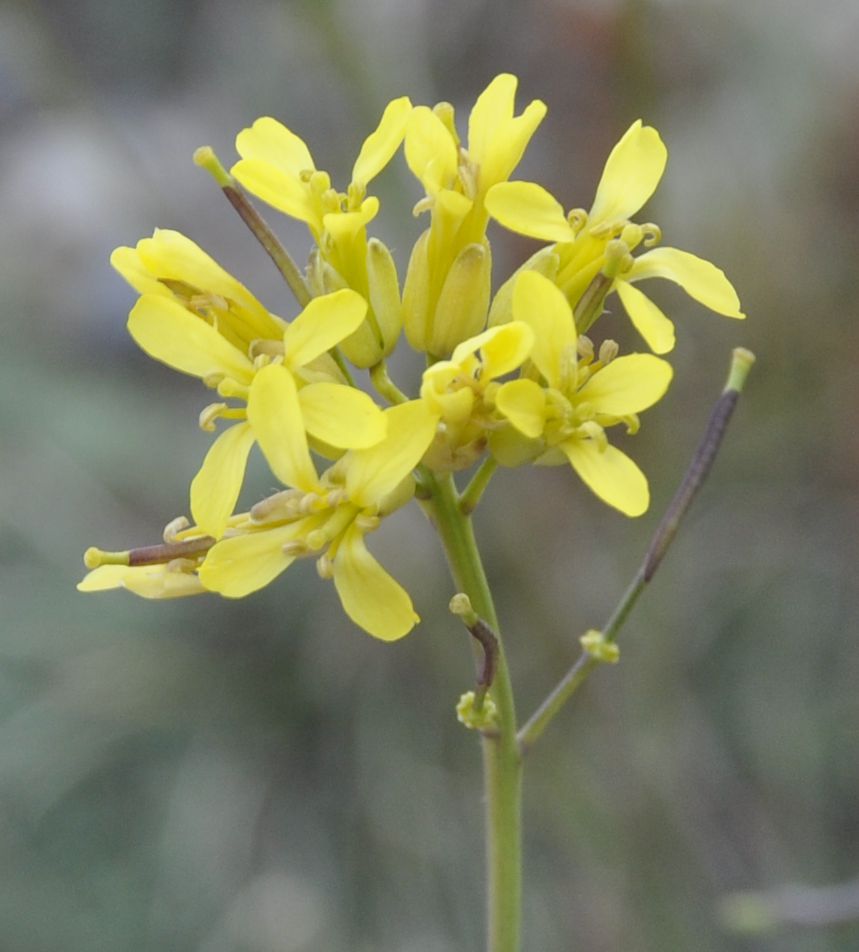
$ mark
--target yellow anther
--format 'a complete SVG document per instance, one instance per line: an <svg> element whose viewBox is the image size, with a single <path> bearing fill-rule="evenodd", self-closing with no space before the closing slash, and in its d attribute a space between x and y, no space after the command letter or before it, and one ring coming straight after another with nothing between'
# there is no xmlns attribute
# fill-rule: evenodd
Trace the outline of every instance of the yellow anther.
<svg viewBox="0 0 859 952"><path fill-rule="evenodd" d="M628 245L620 239L612 239L607 244L605 250L605 263L601 272L607 277L613 278L631 269L634 262Z"/></svg>
<svg viewBox="0 0 859 952"><path fill-rule="evenodd" d="M356 526L364 532L371 532L376 530L381 523L381 519L377 516L363 513L356 517L355 522Z"/></svg>
<svg viewBox="0 0 859 952"><path fill-rule="evenodd" d="M249 393L249 387L234 380L228 377L222 377L217 384L217 391L220 396L227 398L235 398L247 400Z"/></svg>
<svg viewBox="0 0 859 952"><path fill-rule="evenodd" d="M162 537L165 544L175 544L181 540L178 537L180 533L189 528L191 524L187 517L183 516L179 516L167 524L164 529Z"/></svg>
<svg viewBox="0 0 859 952"><path fill-rule="evenodd" d="M215 422L227 408L227 404L223 403L213 403L206 406L200 413L198 422L200 429L206 432L215 432Z"/></svg>
<svg viewBox="0 0 859 952"><path fill-rule="evenodd" d="M626 431L628 435L635 435L640 428L640 420L637 414L631 414L620 418L620 420L626 425Z"/></svg>
<svg viewBox="0 0 859 952"><path fill-rule="evenodd" d="M316 567L319 577L324 580L332 580L334 573L333 561L326 555L322 555L316 562Z"/></svg>
<svg viewBox="0 0 859 952"><path fill-rule="evenodd" d="M251 342L248 352L249 357L252 361L262 354L271 357L284 355L284 345L282 340L278 340L256 339Z"/></svg>
<svg viewBox="0 0 859 952"><path fill-rule="evenodd" d="M432 210L434 202L430 196L426 196L420 200L413 206L412 213L413 217L418 217L423 213Z"/></svg>
<svg viewBox="0 0 859 952"><path fill-rule="evenodd" d="M172 560L165 564L165 570L169 572L180 573L192 573L199 565L199 559L192 559L180 557Z"/></svg>
<svg viewBox="0 0 859 952"><path fill-rule="evenodd" d="M91 570L103 565L130 565L130 551L116 552L110 552L98 549L97 547L89 547L84 554L84 562L87 568Z"/></svg>
<svg viewBox="0 0 859 952"><path fill-rule="evenodd" d="M331 182L330 177L326 171L316 170L309 173L308 183L315 194L321 196L331 188Z"/></svg>
<svg viewBox="0 0 859 952"><path fill-rule="evenodd" d="M580 424L578 431L580 435L590 439L596 444L599 452L604 452L609 444L603 427L594 421L590 420Z"/></svg>
<svg viewBox="0 0 859 952"><path fill-rule="evenodd" d="M576 344L578 355L584 360L588 361L593 360L595 352L593 341L585 335L580 335L577 340Z"/></svg>
<svg viewBox="0 0 859 952"><path fill-rule="evenodd" d="M215 372L207 375L202 378L204 384L208 389L218 390L225 379L225 375L219 372ZM222 394L220 395L224 396L227 394Z"/></svg>
<svg viewBox="0 0 859 952"><path fill-rule="evenodd" d="M442 122L454 141L455 145L459 149L461 142L456 128L455 119L455 110L453 105L447 101L443 101L438 103L434 106L432 111Z"/></svg>
<svg viewBox="0 0 859 952"><path fill-rule="evenodd" d="M567 215L567 220L574 233L577 234L587 225L588 219L588 215L587 211L581 208L576 208L569 211Z"/></svg>
<svg viewBox="0 0 859 952"><path fill-rule="evenodd" d="M308 549L312 551L318 551L325 547L329 541L329 534L322 528L310 531L305 537L305 542Z"/></svg>
<svg viewBox="0 0 859 952"><path fill-rule="evenodd" d="M303 541L297 540L296 540L285 543L282 547L282 551L287 557L300 558L309 554L307 547Z"/></svg>
<svg viewBox="0 0 859 952"><path fill-rule="evenodd" d="M644 231L642 226L634 223L627 223L621 232L620 239L627 247L629 251L634 250L641 242L644 236Z"/></svg>
<svg viewBox="0 0 859 952"><path fill-rule="evenodd" d="M321 510L327 507L324 499L315 493L305 493L299 504L299 509L302 514L307 515Z"/></svg>
<svg viewBox="0 0 859 952"><path fill-rule="evenodd" d="M352 182L348 186L346 195L347 203L348 210L359 210L362 204L366 194L366 186L364 182Z"/></svg>
<svg viewBox="0 0 859 952"><path fill-rule="evenodd" d="M619 346L615 340L607 339L601 343L599 350L599 360L604 365L609 364L617 355L619 351Z"/></svg>
<svg viewBox="0 0 859 952"><path fill-rule="evenodd" d="M662 239L662 232L659 226L653 223L646 223L641 226L643 234L643 244L645 248L650 248L660 243Z"/></svg>
<svg viewBox="0 0 859 952"><path fill-rule="evenodd" d="M268 497L253 505L250 511L251 520L255 523L262 523L292 518L300 515L300 505L304 495L300 490L288 489Z"/></svg>

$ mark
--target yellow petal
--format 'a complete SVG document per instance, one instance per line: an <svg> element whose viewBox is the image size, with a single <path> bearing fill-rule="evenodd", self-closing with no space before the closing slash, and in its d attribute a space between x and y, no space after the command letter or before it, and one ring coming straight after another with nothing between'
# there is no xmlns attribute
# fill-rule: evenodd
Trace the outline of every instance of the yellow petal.
<svg viewBox="0 0 859 952"><path fill-rule="evenodd" d="M141 295L149 293L172 298L172 292L146 269L136 248L123 246L115 249L112 253L110 259L111 266Z"/></svg>
<svg viewBox="0 0 859 952"><path fill-rule="evenodd" d="M656 190L667 163L667 151L657 131L637 120L614 147L607 160L589 216L589 227L630 218L643 206Z"/></svg>
<svg viewBox="0 0 859 952"><path fill-rule="evenodd" d="M597 443L592 440L573 439L560 444L560 448L585 484L603 501L631 517L639 516L645 512L649 505L649 490L646 477L632 460L615 447L608 445L601 451Z"/></svg>
<svg viewBox="0 0 859 952"><path fill-rule="evenodd" d="M408 119L405 140L405 156L410 169L429 192L433 193L442 187L449 188L456 176L458 167L456 146L449 131L439 117L427 107L420 106L413 109Z"/></svg>
<svg viewBox="0 0 859 952"><path fill-rule="evenodd" d="M361 531L353 525L345 534L335 557L333 567L333 579L345 612L357 625L375 637L385 641L394 641L406 635L420 620L413 607L408 593L391 577L366 548Z"/></svg>
<svg viewBox="0 0 859 952"><path fill-rule="evenodd" d="M463 365L471 356L479 351L483 365L482 381L487 382L519 368L529 357L534 341L534 336L530 326L520 321L513 321L487 330L457 346L452 355L451 363Z"/></svg>
<svg viewBox="0 0 859 952"><path fill-rule="evenodd" d="M272 320L266 309L247 288L232 276L194 242L179 232L167 229L156 229L152 237L141 239L136 248L141 262L150 273L160 278L182 281L203 292L218 295L236 302L251 311L259 319L267 322Z"/></svg>
<svg viewBox="0 0 859 952"><path fill-rule="evenodd" d="M286 174L297 177L303 172L315 169L312 157L304 141L278 121L270 117L261 117L254 122L252 126L241 131L236 138L236 149L243 159L259 160L272 164Z"/></svg>
<svg viewBox="0 0 859 952"><path fill-rule="evenodd" d="M616 282L616 289L624 308L636 329L655 353L662 354L670 352L675 347L675 334L673 324L653 302L631 284L625 280Z"/></svg>
<svg viewBox="0 0 859 952"><path fill-rule="evenodd" d="M652 355L642 354L633 354L617 358L608 365L598 370L578 392L577 398L589 402L597 412L618 416L624 416L640 412L655 404L664 395L673 376L673 370L668 362Z"/></svg>
<svg viewBox="0 0 859 952"><path fill-rule="evenodd" d="M300 522L276 528L223 539L210 550L199 570L200 579L206 589L230 598L240 598L265 586L291 565L296 557L283 553L284 545L298 539L306 529L307 519Z"/></svg>
<svg viewBox="0 0 859 952"><path fill-rule="evenodd" d="M377 215L380 207L380 202L374 195L363 200L360 209L349 212L338 211L325 214L322 219L324 228L336 243L348 242L352 239Z"/></svg>
<svg viewBox="0 0 859 952"><path fill-rule="evenodd" d="M402 97L390 102L385 109L378 126L364 142L353 167L352 182L366 185L387 165L402 142L412 106L408 97Z"/></svg>
<svg viewBox="0 0 859 952"><path fill-rule="evenodd" d="M672 281L679 285L694 299L706 307L724 316L739 319L746 318L740 309L740 302L736 292L722 270L711 263L690 253L669 247L659 247L636 258L632 270L623 276L631 282L653 277L661 277Z"/></svg>
<svg viewBox="0 0 859 952"><path fill-rule="evenodd" d="M553 242L573 242L576 236L565 216L563 207L546 189L535 183L520 181L496 183L489 190L485 199L485 205L491 217L510 230L530 237Z"/></svg>
<svg viewBox="0 0 859 952"><path fill-rule="evenodd" d="M223 534L229 517L234 511L244 477L248 455L256 439L249 423L239 423L228 428L217 437L206 454L201 468L191 483L190 492L190 507L195 523L207 534L217 539Z"/></svg>
<svg viewBox="0 0 859 952"><path fill-rule="evenodd" d="M497 410L521 433L532 440L544 433L546 400L543 389L532 380L521 379L504 383L496 394L495 402Z"/></svg>
<svg viewBox="0 0 859 952"><path fill-rule="evenodd" d="M141 597L152 599L169 599L204 593L205 589L196 574L170 570L162 564L140 566L102 565L89 572L76 587L81 592L96 592L119 588L124 588Z"/></svg>
<svg viewBox="0 0 859 952"><path fill-rule="evenodd" d="M530 357L550 386L561 387L563 368L575 366L575 362L570 360L575 351L577 336L572 310L560 289L544 276L535 271L525 271L518 278L513 290L513 315L516 320L526 323L533 330L534 342Z"/></svg>
<svg viewBox="0 0 859 952"><path fill-rule="evenodd" d="M518 82L515 76L508 74L501 74L494 79L480 96L471 112L469 120L468 147L469 156L478 166L478 191L484 193L494 184L506 180L521 159L527 145L546 112L545 104L536 100L531 102L520 116L514 118L514 100Z"/></svg>
<svg viewBox="0 0 859 952"><path fill-rule="evenodd" d="M349 456L346 480L346 487L350 498L356 505L364 507L373 505L393 491L400 482L409 475L422 457L434 436L437 418L423 400L416 400L390 408L384 412L387 428L385 439L369 449L352 451Z"/></svg>
<svg viewBox="0 0 859 952"><path fill-rule="evenodd" d="M364 319L367 311L367 303L358 293L350 289L344 289L312 299L302 312L288 326L284 334L285 363L294 369L304 366L339 343L357 329Z"/></svg>
<svg viewBox="0 0 859 952"><path fill-rule="evenodd" d="M286 485L310 492L318 488L318 479L309 451L295 384L291 372L281 365L271 364L257 372L249 393L247 413L255 436L274 474Z"/></svg>
<svg viewBox="0 0 859 952"><path fill-rule="evenodd" d="M157 295L144 294L129 314L128 329L135 342L150 356L181 372L201 378L221 373L241 383L249 383L253 374L253 366L249 359L202 319L192 314L175 300Z"/></svg>
<svg viewBox="0 0 859 952"><path fill-rule="evenodd" d="M385 437L387 424L384 413L367 394L352 387L324 382L306 385L297 393L305 428L312 436L332 446L343 449L357 449L370 447L380 442Z"/></svg>
<svg viewBox="0 0 859 952"><path fill-rule="evenodd" d="M517 78L511 74L500 74L494 78L477 99L469 117L468 128L468 153L473 160L480 163L490 151L498 129L508 123L513 118L515 95L518 83Z"/></svg>
<svg viewBox="0 0 859 952"><path fill-rule="evenodd" d="M321 232L322 225L321 214L308 185L299 178L268 162L256 159L242 159L232 167L231 173L247 190L278 210L296 219L304 222L317 232Z"/></svg>

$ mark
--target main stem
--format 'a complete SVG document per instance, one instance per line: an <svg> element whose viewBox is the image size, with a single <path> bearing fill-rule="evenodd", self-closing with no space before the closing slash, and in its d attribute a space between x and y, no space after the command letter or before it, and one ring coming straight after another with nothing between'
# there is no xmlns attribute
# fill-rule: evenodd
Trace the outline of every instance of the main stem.
<svg viewBox="0 0 859 952"><path fill-rule="evenodd" d="M517 740L517 727L513 691L494 604L478 550L470 516L464 513L452 477L431 477L432 498L429 503L435 525L442 540L452 575L458 590L468 595L475 612L489 624L498 638L498 663L491 689L499 720L497 733L483 735L482 744L486 810L488 898L487 952L519 952L521 925L521 787L522 763Z"/></svg>

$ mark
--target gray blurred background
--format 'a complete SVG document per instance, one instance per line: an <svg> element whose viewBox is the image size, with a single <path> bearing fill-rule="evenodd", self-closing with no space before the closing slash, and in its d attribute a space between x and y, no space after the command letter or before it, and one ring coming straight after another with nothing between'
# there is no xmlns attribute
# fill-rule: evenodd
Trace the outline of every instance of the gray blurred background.
<svg viewBox="0 0 859 952"><path fill-rule="evenodd" d="M187 487L211 438L195 427L207 393L138 353L123 328L133 296L107 264L111 249L167 226L189 234L284 316L295 310L274 269L190 154L209 143L230 163L236 131L269 113L299 132L342 188L359 145L389 99L407 92L415 102L454 101L462 123L475 96L498 71L520 74L520 102L543 97L550 110L517 176L543 180L567 206L589 205L607 151L635 117L657 125L670 149L669 172L644 217L660 222L667 241L719 262L736 284L750 319L743 325L712 316L670 287L647 287L677 320L676 379L668 398L647 416L633 450L652 480L653 509L633 522L600 505L564 469L501 473L477 519L506 630L521 714L526 716L574 657L580 633L601 624L627 582L695 446L735 345L751 347L760 358L710 483L622 639L622 664L597 673L532 754L525 783L527 952L826 951L859 949L859 926L791 928L747 938L728 928L723 898L738 891L849 883L859 877L859 732L857 728L857 261L859 257L859 7L848 0L691 0L446 0L230 1L8 0L0 5L0 492L0 948L6 952L442 952L480 948L483 910L479 744L455 722L454 703L471 682L468 639L445 612L451 586L433 536L416 508L402 513L374 538L374 548L411 590L424 622L407 640L387 647L354 629L308 563L249 600L148 603L122 593L86 597L74 591L86 545L119 548L158 540L163 523L186 509ZM420 226L408 214L419 194L399 157L378 184L384 207L375 230L404 262ZM496 260L507 271L532 251L531 243L494 231ZM305 231L271 212L268 216L299 260L309 249ZM620 319L605 318L601 330L633 344ZM249 497L272 485L257 459Z"/></svg>

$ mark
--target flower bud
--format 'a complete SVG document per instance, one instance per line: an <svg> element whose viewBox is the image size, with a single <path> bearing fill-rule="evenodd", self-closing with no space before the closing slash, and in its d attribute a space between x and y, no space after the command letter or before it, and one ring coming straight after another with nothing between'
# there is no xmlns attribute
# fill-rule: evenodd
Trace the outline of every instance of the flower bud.
<svg viewBox="0 0 859 952"><path fill-rule="evenodd" d="M370 306L375 317L382 342L382 356L387 356L394 348L403 325L403 312L396 266L388 248L378 239L373 238L368 242L367 259L367 266Z"/></svg>
<svg viewBox="0 0 859 952"><path fill-rule="evenodd" d="M413 249L410 259L403 290L402 304L405 335L410 345L417 351L424 352L428 350L428 343L430 312L430 280L428 252L429 228L418 239Z"/></svg>
<svg viewBox="0 0 859 952"><path fill-rule="evenodd" d="M484 328L489 304L491 275L491 253L488 242L483 244L470 244L463 249L454 261L448 273L436 306L429 344L429 352L436 357L448 357L459 343L480 333Z"/></svg>

